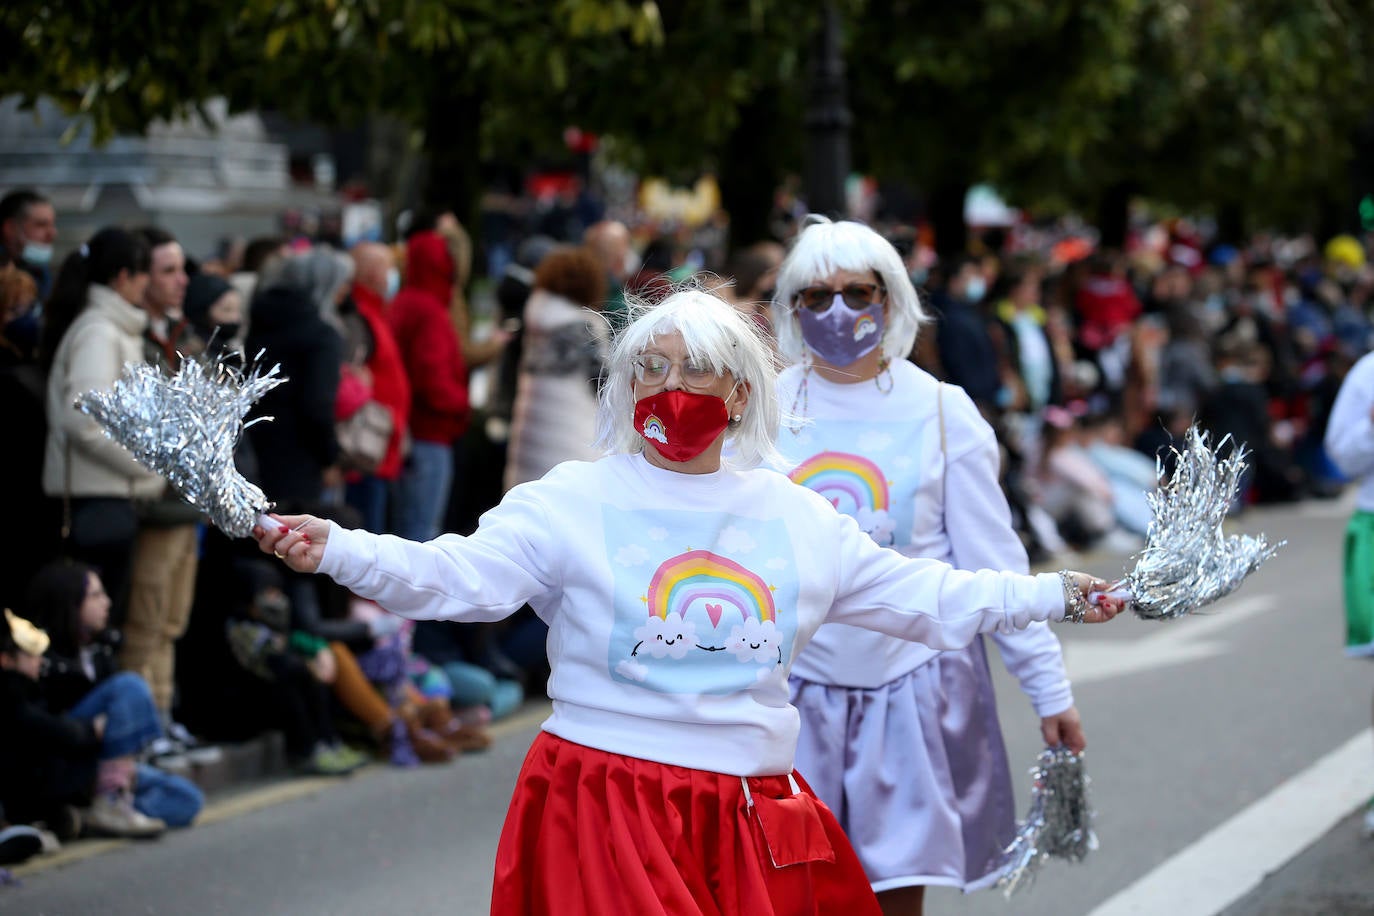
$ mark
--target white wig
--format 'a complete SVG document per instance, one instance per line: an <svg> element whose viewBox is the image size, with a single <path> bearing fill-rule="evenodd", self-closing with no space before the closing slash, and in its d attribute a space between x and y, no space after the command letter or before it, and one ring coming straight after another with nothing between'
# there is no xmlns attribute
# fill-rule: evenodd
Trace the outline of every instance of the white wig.
<svg viewBox="0 0 1374 916"><path fill-rule="evenodd" d="M737 383L748 387L748 399L739 426L727 432L726 464L733 467L753 467L762 464L781 466L774 442L780 418L776 392L776 368L770 347L761 338L755 324L718 296L694 287L673 292L656 305L631 304L632 320L618 337L608 361L607 374L601 390L598 419L598 445L613 453L634 453L644 450L644 440L634 427L634 360L661 335L680 332L690 359L720 372L729 371Z"/></svg>
<svg viewBox="0 0 1374 916"><path fill-rule="evenodd" d="M827 217L812 214L807 217L805 226L780 268L771 310L779 350L789 364L802 361L804 346L793 296L800 290L824 280L839 270L875 273L887 290L887 324L881 344L884 355L890 360L906 359L914 346L919 326L928 318L897 250L876 231L861 223L850 221L831 222Z"/></svg>

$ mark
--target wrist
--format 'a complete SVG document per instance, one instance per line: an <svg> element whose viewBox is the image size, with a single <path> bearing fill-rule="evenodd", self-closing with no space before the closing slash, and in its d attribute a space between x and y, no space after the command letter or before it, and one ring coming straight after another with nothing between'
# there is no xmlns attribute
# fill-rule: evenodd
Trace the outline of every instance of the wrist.
<svg viewBox="0 0 1374 916"><path fill-rule="evenodd" d="M1080 590L1071 572L1067 570L1060 570L1058 573L1063 587L1065 606L1064 620L1073 623L1083 623L1090 610L1090 606Z"/></svg>

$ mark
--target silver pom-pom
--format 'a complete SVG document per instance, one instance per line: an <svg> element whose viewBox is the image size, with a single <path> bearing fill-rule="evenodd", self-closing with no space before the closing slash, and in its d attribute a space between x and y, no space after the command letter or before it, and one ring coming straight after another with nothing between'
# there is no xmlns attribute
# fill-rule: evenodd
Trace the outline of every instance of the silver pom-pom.
<svg viewBox="0 0 1374 916"><path fill-rule="evenodd" d="M76 399L76 407L96 419L107 436L127 449L141 465L163 476L183 499L206 514L214 525L231 537L248 537L255 523L272 505L260 488L248 482L236 469L233 454L245 426L244 417L263 394L285 381L277 364L264 371L258 361L245 370L238 369L231 354L214 358L183 358L179 370L171 377L152 364L126 364L119 378L109 390L86 392Z"/></svg>
<svg viewBox="0 0 1374 916"><path fill-rule="evenodd" d="M1040 867L1051 857L1079 863L1098 845L1092 829L1092 813L1087 794L1089 780L1085 773L1082 754L1061 747L1044 749L1030 772L1033 777L1031 806L1026 817L1019 826L1014 840L1004 852L1002 872L996 884L1008 897L1033 880Z"/></svg>
<svg viewBox="0 0 1374 916"><path fill-rule="evenodd" d="M1264 535L1224 535L1223 523L1239 492L1241 477L1246 467L1246 449L1240 444L1222 461L1208 445L1208 436L1195 426L1188 429L1183 450L1174 450L1175 468L1166 480L1161 461L1159 465L1160 486L1147 497L1152 514L1145 548L1137 555L1135 567L1107 593L1128 600L1140 618L1162 620L1181 616L1213 602L1235 590L1243 580L1287 542L1270 545Z"/></svg>

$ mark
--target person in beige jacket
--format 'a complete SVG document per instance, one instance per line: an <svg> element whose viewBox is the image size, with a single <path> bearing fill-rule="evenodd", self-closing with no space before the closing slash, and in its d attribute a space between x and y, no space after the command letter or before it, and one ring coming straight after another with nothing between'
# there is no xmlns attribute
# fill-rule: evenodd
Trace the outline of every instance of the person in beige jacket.
<svg viewBox="0 0 1374 916"><path fill-rule="evenodd" d="M165 479L139 465L124 448L107 438L95 421L75 408L74 399L83 392L108 388L119 376L125 364L144 362L143 335L149 318L141 306L149 279L149 249L142 239L119 228L104 228L64 260L46 310L41 353L48 372L46 411L49 424L42 481L45 494L63 500L63 537L67 553L98 568L112 598L111 623L117 627L123 625L132 556L139 527L135 502L154 499L164 491Z"/></svg>

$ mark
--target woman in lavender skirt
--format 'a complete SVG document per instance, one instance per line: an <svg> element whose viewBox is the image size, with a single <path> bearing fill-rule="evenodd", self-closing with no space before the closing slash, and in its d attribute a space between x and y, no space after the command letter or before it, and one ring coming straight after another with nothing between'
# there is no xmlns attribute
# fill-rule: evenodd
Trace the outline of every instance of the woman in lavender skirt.
<svg viewBox="0 0 1374 916"><path fill-rule="evenodd" d="M777 440L795 482L821 493L879 543L907 555L941 559L959 568L1026 570L1029 564L998 481L999 455L994 433L962 389L939 382L906 360L925 315L898 253L884 238L862 224L812 217L780 270L773 309L780 353L791 363L778 382L784 424ZM845 625L825 624L799 656L791 672L791 697L802 718L796 765L843 825L887 914L921 914L926 884L977 890L994 884L1015 827L1014 796L982 637L965 650L940 652ZM1041 623L1019 632L994 634L1003 659L1040 715L1045 743L1081 751L1085 742L1056 637Z"/></svg>

